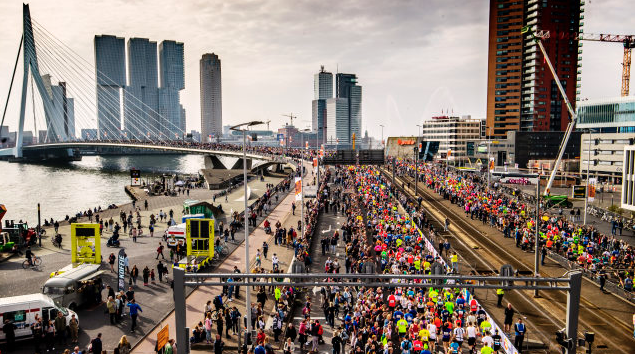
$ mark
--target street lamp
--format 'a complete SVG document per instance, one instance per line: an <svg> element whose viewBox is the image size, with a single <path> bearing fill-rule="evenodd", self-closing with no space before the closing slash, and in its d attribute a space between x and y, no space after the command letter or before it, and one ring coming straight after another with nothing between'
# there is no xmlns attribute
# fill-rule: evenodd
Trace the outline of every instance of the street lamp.
<svg viewBox="0 0 635 354"><path fill-rule="evenodd" d="M302 202L301 209L301 238L305 237L304 236L305 227L304 208L304 185L303 181L304 169L304 150L306 150L304 139L304 134L311 131L311 129L306 129L299 131L301 134L301 141L302 141L300 157L300 169L301 189L300 187L301 195L301 204Z"/></svg>
<svg viewBox="0 0 635 354"><path fill-rule="evenodd" d="M381 127L381 140L382 148L384 148L383 130L384 127L385 126L380 124L379 126Z"/></svg>
<svg viewBox="0 0 635 354"><path fill-rule="evenodd" d="M243 132L243 167L244 189L244 222L245 232L244 236L245 248L245 272L246 274L250 273L249 264L250 266L249 251L249 240L248 235L249 235L247 219L248 198L247 197L248 190L247 183L247 170L246 166L247 162L246 157L246 134L247 128L257 125L264 124L262 121L253 121L236 125L230 128L230 130ZM245 343L250 344L251 340L252 325L251 324L251 294L250 289L247 285L245 288L246 292L246 298L245 303L247 319L247 333L245 337ZM246 277L244 281L248 281ZM244 127L243 130L239 128Z"/></svg>

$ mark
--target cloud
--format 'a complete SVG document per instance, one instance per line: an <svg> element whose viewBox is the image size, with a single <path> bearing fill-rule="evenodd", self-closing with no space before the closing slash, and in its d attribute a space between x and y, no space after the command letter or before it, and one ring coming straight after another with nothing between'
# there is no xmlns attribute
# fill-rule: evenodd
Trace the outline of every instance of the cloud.
<svg viewBox="0 0 635 354"><path fill-rule="evenodd" d="M93 35L98 34L113 34L126 37L145 37L158 42L167 38L185 42L186 89L182 93L182 102L186 108L188 129L200 129L199 60L203 53L213 52L219 55L222 63L224 125L256 118L272 121L272 128L287 121L281 114L292 111L300 117L302 127L310 121L314 74L324 64L327 70L356 73L363 88L363 129L368 128L370 135L380 136L379 124L389 121L383 135L408 133L419 122L446 109L480 118L485 116L489 3L484 1L441 0L419 1L398 0L394 1L364 0L335 1L249 0L225 1L215 0L57 1L36 0L31 2L32 17L89 61L93 62ZM584 43L583 60L583 96L619 95L621 51L620 45ZM628 0L587 1L584 30L625 33L635 28L635 21L626 10ZM15 54L11 48L17 47L21 28L21 1L1 1L0 44L5 50L0 57L0 94L7 91ZM17 121L17 100L12 99L9 122Z"/></svg>

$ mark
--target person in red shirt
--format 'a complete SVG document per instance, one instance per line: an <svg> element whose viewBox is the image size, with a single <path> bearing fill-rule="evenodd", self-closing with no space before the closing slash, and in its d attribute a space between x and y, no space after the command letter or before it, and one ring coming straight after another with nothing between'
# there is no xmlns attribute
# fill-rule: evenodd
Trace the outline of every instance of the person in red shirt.
<svg viewBox="0 0 635 354"><path fill-rule="evenodd" d="M388 298L388 303L389 307L394 308L395 308L397 303L396 298L392 293Z"/></svg>

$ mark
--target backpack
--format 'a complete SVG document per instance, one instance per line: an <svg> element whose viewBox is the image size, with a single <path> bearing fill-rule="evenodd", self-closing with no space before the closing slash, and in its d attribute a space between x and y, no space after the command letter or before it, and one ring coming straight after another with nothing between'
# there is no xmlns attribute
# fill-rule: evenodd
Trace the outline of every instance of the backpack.
<svg viewBox="0 0 635 354"><path fill-rule="evenodd" d="M319 324L318 331L318 335L323 335L323 327L320 325Z"/></svg>

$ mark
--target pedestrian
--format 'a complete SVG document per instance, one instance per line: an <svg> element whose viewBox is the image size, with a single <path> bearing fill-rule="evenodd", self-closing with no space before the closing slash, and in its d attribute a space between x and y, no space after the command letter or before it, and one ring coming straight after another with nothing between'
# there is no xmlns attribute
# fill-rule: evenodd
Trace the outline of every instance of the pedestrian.
<svg viewBox="0 0 635 354"><path fill-rule="evenodd" d="M98 333L96 337L90 341L89 352L96 353L101 353L103 346L102 339L102 333Z"/></svg>
<svg viewBox="0 0 635 354"><path fill-rule="evenodd" d="M148 267L146 265L145 267L142 274L143 278L144 286L147 286L148 284L150 273L150 271Z"/></svg>
<svg viewBox="0 0 635 354"><path fill-rule="evenodd" d="M109 256L108 262L110 266L112 274L113 273L115 273L114 269L115 259L116 261L116 257L113 252Z"/></svg>
<svg viewBox="0 0 635 354"><path fill-rule="evenodd" d="M7 351L12 351L14 346L15 340L15 331L17 327L14 323L7 319L4 322L3 328L2 328L7 344Z"/></svg>
<svg viewBox="0 0 635 354"><path fill-rule="evenodd" d="M129 302L133 299L135 299L135 291L134 291L132 286L129 286L129 288L127 292L125 294L127 302Z"/></svg>
<svg viewBox="0 0 635 354"><path fill-rule="evenodd" d="M134 299L129 303L127 305L129 308L129 310L131 318L131 332L135 332L134 331L137 325L138 312L143 312L141 308L136 302Z"/></svg>
<svg viewBox="0 0 635 354"><path fill-rule="evenodd" d="M217 334L213 345L214 349L214 354L222 354L224 349L225 344L223 340L221 335Z"/></svg>
<svg viewBox="0 0 635 354"><path fill-rule="evenodd" d="M523 322L522 318L518 318L518 322L515 325L515 339L514 346L518 349L519 353L522 353L522 347L524 339L524 336L526 332L526 327Z"/></svg>
<svg viewBox="0 0 635 354"><path fill-rule="evenodd" d="M117 310L115 301L113 297L109 295L107 303L107 308L110 320L111 325L115 325L116 314Z"/></svg>
<svg viewBox="0 0 635 354"><path fill-rule="evenodd" d="M502 302L504 294L504 290L502 288L498 288L496 291L497 297L497 307L502 307Z"/></svg>
<svg viewBox="0 0 635 354"><path fill-rule="evenodd" d="M262 246L263 250L263 255L265 259L267 259L267 255L269 247L268 243L265 241L264 241Z"/></svg>
<svg viewBox="0 0 635 354"><path fill-rule="evenodd" d="M132 238L134 243L136 243L137 242L138 232L137 228L133 227L131 228L132 232Z"/></svg>
<svg viewBox="0 0 635 354"><path fill-rule="evenodd" d="M130 279L132 284L136 286L136 281L139 275L139 271L136 265L135 264L130 272Z"/></svg>
<svg viewBox="0 0 635 354"><path fill-rule="evenodd" d="M155 259L158 259L160 255L165 261L165 258L163 254L164 247L160 241L157 250L157 255Z"/></svg>
<svg viewBox="0 0 635 354"><path fill-rule="evenodd" d="M71 337L71 343L77 343L78 341L78 321L75 314L72 314L69 323L69 329Z"/></svg>
<svg viewBox="0 0 635 354"><path fill-rule="evenodd" d="M57 334L58 343L61 344L66 345L66 330L67 324L66 317L64 317L61 311L59 312L58 312L56 317L54 321L56 336Z"/></svg>
<svg viewBox="0 0 635 354"><path fill-rule="evenodd" d="M148 202L147 198L144 202L144 209L147 210L148 210Z"/></svg>
<svg viewBox="0 0 635 354"><path fill-rule="evenodd" d="M154 284L155 284L155 274L154 269L151 269L150 272L151 283Z"/></svg>
<svg viewBox="0 0 635 354"><path fill-rule="evenodd" d="M131 345L127 339L126 335L122 335L122 336L118 344L117 348L119 352L119 354L129 354L131 350ZM97 352L92 352L95 353Z"/></svg>
<svg viewBox="0 0 635 354"><path fill-rule="evenodd" d="M55 345L55 324L54 320L49 320L44 329L45 333L46 344L47 352L51 350L55 350L54 343Z"/></svg>
<svg viewBox="0 0 635 354"><path fill-rule="evenodd" d="M157 272L159 280L159 282L162 282L162 280L165 270L164 271L164 266L160 260L157 266Z"/></svg>
<svg viewBox="0 0 635 354"><path fill-rule="evenodd" d="M504 333L509 333L511 329L511 327L513 323L513 319L515 312L515 311L512 307L511 303L507 303L509 304L505 310L504 327Z"/></svg>

